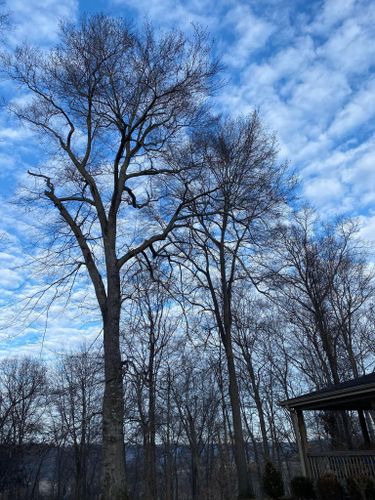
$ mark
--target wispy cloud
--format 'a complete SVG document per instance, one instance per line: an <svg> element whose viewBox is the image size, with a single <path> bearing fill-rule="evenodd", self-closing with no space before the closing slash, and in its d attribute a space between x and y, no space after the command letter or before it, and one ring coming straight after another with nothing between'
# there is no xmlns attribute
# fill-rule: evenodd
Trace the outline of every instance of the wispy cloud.
<svg viewBox="0 0 375 500"><path fill-rule="evenodd" d="M372 74L375 64L373 41L375 34L375 7L371 2L348 0L339 3L327 0L323 4L323 9L313 9L308 12L295 12L295 16L281 17L279 24L275 16L269 16L265 8L264 19L268 24L272 18L273 27L269 29L266 45L271 48L251 56L248 66L234 73L231 86L223 92L219 103L230 113L244 113L255 107L259 109L268 127L276 131L280 140L281 152L299 170L306 198L320 209L340 212L349 215L357 215L369 209L372 198L365 183L361 179L373 179L367 164L375 152L372 137L374 132L375 96L374 80ZM274 11L280 12L283 7L283 2L273 2ZM284 36L289 29L291 37ZM242 43L246 46L246 34ZM311 2L314 7L319 3Z"/></svg>
<svg viewBox="0 0 375 500"><path fill-rule="evenodd" d="M239 3L227 11L223 22L223 26L232 37L230 50L226 51L223 58L228 65L237 69L243 68L249 61L256 50L264 47L268 39L275 30L277 26L266 20L256 16L248 5Z"/></svg>
<svg viewBox="0 0 375 500"><path fill-rule="evenodd" d="M24 42L37 43L43 46L56 42L58 34L59 24L62 19L74 21L78 13L78 0L66 0L62 1L56 0L7 0L6 5L11 15L12 29L8 35L10 43L14 45Z"/></svg>
<svg viewBox="0 0 375 500"><path fill-rule="evenodd" d="M276 131L279 138L281 156L288 159L299 172L305 198L328 216L339 213L358 216L362 225L361 236L365 239L375 239L375 167L375 89L373 41L375 37L375 4L369 0L314 0L310 2L285 2L281 0L266 0L262 2L238 0L138 0L108 0L107 7L119 15L137 14L139 21L147 19L162 27L174 27L189 31L193 23L198 23L209 30L226 65L230 83L216 99L215 106L233 115L247 113L258 107L268 129ZM15 186L22 182L27 168L38 164L37 145L31 140L30 132L11 120L2 112L0 116L0 176L3 201L0 225L0 242L0 264L5 270L0 279L1 306L8 305L17 288L17 299L21 301L37 290L38 282L32 281L20 265L24 256L24 244L29 235L37 230L35 223L38 217L34 214L21 214L18 207L4 201L14 193ZM82 0L45 0L9 0L8 7L12 12L14 28L8 35L11 45L28 41L44 47L56 43L60 18L74 20L85 6ZM63 349L66 344L78 346L84 339L93 340L98 334L97 318L88 314L82 315L82 289L74 289L71 307L65 309L59 300L50 308L47 333L44 340L45 352L56 352ZM0 308L1 324L8 323L8 328L0 331L0 356L18 352L39 354L46 319L35 310L26 326L14 321L16 306ZM15 92L14 99L28 99Z"/></svg>

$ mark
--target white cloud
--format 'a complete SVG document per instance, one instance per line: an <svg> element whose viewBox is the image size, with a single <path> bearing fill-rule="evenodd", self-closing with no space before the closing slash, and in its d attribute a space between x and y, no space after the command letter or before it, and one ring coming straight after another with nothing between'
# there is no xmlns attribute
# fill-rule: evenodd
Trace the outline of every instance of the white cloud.
<svg viewBox="0 0 375 500"><path fill-rule="evenodd" d="M66 0L62 1L56 0L8 0L6 4L7 9L10 11L13 28L8 34L9 40L12 45L18 44L24 41L31 43L38 43L44 46L56 42L60 20L63 19L74 21L78 12L78 0Z"/></svg>
<svg viewBox="0 0 375 500"><path fill-rule="evenodd" d="M67 301L67 292L53 301L55 289L47 290L44 295L40 293L43 288L42 280L31 283L25 275L20 279L21 289L11 295L7 294L4 303L0 303L0 357L16 354L26 354L39 355L42 350L45 357L77 348L84 342L91 343L100 336L101 328L101 323L93 294L90 288L86 289L82 285L73 290L68 305ZM12 271L5 273L5 279L0 279L0 290L2 297L7 292L12 291Z"/></svg>
<svg viewBox="0 0 375 500"><path fill-rule="evenodd" d="M319 133L326 124L327 119L344 101L351 91L345 76L341 73L332 71L318 61L303 70L299 70L297 80L291 91L291 97L287 100L287 104L298 110L302 116L309 116L309 126L311 126L311 120L320 123Z"/></svg>
<svg viewBox="0 0 375 500"><path fill-rule="evenodd" d="M6 127L0 129L0 142L5 142L5 140L8 145L9 144L9 140L14 141L22 141L24 140L32 137L32 133L27 129L19 124L14 128Z"/></svg>
<svg viewBox="0 0 375 500"><path fill-rule="evenodd" d="M325 34L335 26L350 16L355 8L356 0L340 0L340 3L335 0L326 0L323 4L323 8L316 18L308 28L308 31L318 34Z"/></svg>
<svg viewBox="0 0 375 500"><path fill-rule="evenodd" d="M373 62L373 47L368 43L373 29L373 24L375 20L375 10L369 13L370 18L365 21L370 21L371 25L366 24L355 18L347 20L340 28L318 51L318 55L325 58L328 64L333 68L347 74L358 74L368 70Z"/></svg>
<svg viewBox="0 0 375 500"><path fill-rule="evenodd" d="M305 194L315 205L328 204L335 203L337 199L342 197L343 191L342 185L338 179L334 177L326 177L324 178L310 179L308 183L306 183L305 188Z"/></svg>
<svg viewBox="0 0 375 500"><path fill-rule="evenodd" d="M193 21L209 28L233 75L232 83L217 99L217 105L233 114L243 114L258 107L268 129L278 132L282 152L300 172L305 196L327 216L342 213L359 215L363 225L361 236L368 240L375 238L374 192L375 178L375 139L373 122L375 113L375 80L368 75L375 63L373 48L375 33L375 4L364 0L329 0L309 4L313 8L299 13L294 5L276 0L254 3L237 0L194 0L187 2L176 0L140 0L135 3L128 0L115 0L116 14L128 14L129 7L138 12L140 19L147 18L164 27L174 26L189 30ZM43 220L39 213L20 215L18 208L3 203L0 233L6 232L7 247L0 247L0 265L6 270L0 280L1 304L8 304L15 287L23 288L18 299L23 299L37 290L38 285L35 280L29 283L25 279L25 271L17 266L23 257L22 236L37 233L36 221ZM45 46L56 42L59 17L74 19L77 15L77 1L37 0L15 0L9 5L16 26L9 36L12 44L26 40ZM65 309L60 301L51 308L45 340L45 353L58 352L68 346L78 346L84 338L91 340L98 335L94 305L82 312L86 299L86 288L74 290L71 307ZM5 191L11 191L27 169L26 162L35 163L33 144L27 131L0 116L0 157L2 181L7 178ZM8 324L6 330L0 330L0 356L10 353L26 353L39 354L45 323L45 315L38 316L37 309L30 318L31 326L21 321L15 322L14 309L2 307L0 311L0 324ZM135 238L144 228L135 225L132 229ZM17 95L15 99L28 99Z"/></svg>
<svg viewBox="0 0 375 500"><path fill-rule="evenodd" d="M243 67L256 49L263 48L267 40L275 29L274 25L267 21L255 16L248 5L240 3L228 11L225 18L225 24L228 24L235 37L234 43L231 44L230 49L224 54L224 61L231 66L238 68Z"/></svg>
<svg viewBox="0 0 375 500"><path fill-rule="evenodd" d="M370 214L366 216L360 216L359 218L360 226L359 237L366 242L370 242L371 244L375 244L375 214Z"/></svg>
<svg viewBox="0 0 375 500"><path fill-rule="evenodd" d="M347 134L356 128L367 122L373 118L375 114L375 79L371 79L356 93L353 96L346 104L336 115L327 132L330 135L337 138Z"/></svg>
<svg viewBox="0 0 375 500"><path fill-rule="evenodd" d="M219 98L219 105L230 112L244 113L258 107L268 128L276 130L281 144L281 151L300 172L304 192L309 201L327 214L343 213L356 215L375 201L370 186L373 185L372 160L375 151L372 136L374 130L373 121L375 113L375 83L368 70L375 65L373 42L375 35L375 5L360 0L326 1L321 9L312 9L309 15L289 15L291 27L283 19L278 24L277 9L282 10L282 3L273 2L275 14L271 17L274 26L267 43L272 45L273 49L254 58L250 64L240 72L236 72L231 85Z"/></svg>

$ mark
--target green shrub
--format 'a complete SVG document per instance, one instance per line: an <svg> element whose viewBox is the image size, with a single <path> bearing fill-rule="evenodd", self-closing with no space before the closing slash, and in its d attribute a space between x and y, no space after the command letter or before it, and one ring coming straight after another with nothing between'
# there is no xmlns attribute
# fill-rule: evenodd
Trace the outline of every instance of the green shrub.
<svg viewBox="0 0 375 500"><path fill-rule="evenodd" d="M280 473L271 462L267 461L265 465L265 468L263 476L263 485L264 493L273 499L277 499L283 496L284 492L284 487L282 477Z"/></svg>
<svg viewBox="0 0 375 500"><path fill-rule="evenodd" d="M341 500L343 497L343 489L340 483L335 475L328 473L318 479L316 484L318 495L319 500Z"/></svg>
<svg viewBox="0 0 375 500"><path fill-rule="evenodd" d="M303 476L297 476L292 479L291 484L291 490L294 497L299 500L311 499L315 499L315 494L313 482L310 478Z"/></svg>

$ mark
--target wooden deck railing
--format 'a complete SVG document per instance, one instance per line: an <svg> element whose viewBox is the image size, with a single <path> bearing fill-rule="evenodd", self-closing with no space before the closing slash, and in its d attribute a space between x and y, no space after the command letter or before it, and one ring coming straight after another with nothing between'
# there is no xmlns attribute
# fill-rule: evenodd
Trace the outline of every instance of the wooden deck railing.
<svg viewBox="0 0 375 500"><path fill-rule="evenodd" d="M307 454L308 464L312 478L316 479L329 472L334 472L340 480L353 476L363 476L363 475L375 478L375 450L372 451L345 451L325 453L313 453Z"/></svg>

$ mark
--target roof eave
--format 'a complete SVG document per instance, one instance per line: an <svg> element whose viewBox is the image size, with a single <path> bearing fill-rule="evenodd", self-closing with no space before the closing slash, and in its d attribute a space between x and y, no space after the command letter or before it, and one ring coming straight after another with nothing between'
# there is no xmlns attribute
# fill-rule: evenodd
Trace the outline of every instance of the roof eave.
<svg viewBox="0 0 375 500"><path fill-rule="evenodd" d="M375 400L375 385L373 384L368 384L358 387L352 388L347 388L339 390L320 393L309 396L309 394L298 397L281 401L278 405L291 409L313 404L315 403L319 404L319 403L323 404L331 401L336 402L341 399L345 400L346 399L352 397L358 398L359 396L366 395L373 393Z"/></svg>

